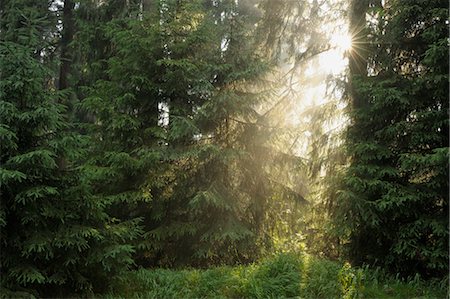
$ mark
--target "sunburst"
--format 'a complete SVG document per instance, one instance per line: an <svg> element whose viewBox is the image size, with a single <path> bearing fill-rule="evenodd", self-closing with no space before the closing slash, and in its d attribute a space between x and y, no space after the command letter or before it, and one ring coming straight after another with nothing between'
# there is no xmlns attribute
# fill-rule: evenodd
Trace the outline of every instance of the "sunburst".
<svg viewBox="0 0 450 299"><path fill-rule="evenodd" d="M341 51L347 51L351 49L353 44L351 35L347 33L340 33L342 34L337 34L331 38L331 43Z"/></svg>

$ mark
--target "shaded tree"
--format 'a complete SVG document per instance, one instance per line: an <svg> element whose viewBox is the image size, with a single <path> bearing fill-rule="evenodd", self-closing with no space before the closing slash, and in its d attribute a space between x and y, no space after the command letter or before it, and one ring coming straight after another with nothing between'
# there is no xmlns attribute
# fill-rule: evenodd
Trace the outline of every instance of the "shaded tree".
<svg viewBox="0 0 450 299"><path fill-rule="evenodd" d="M49 45L48 40L52 35L55 17L47 2L37 6L33 1L3 1L1 5L0 62L1 76L0 91L1 147L0 166L1 206L0 210L1 242L1 293L8 297L26 296L47 297L57 297L91 292L106 288L110 279L127 269L132 262L130 256L135 249L128 243L140 234L135 221L119 223L105 212L108 202L93 196L88 177L74 162L84 155L82 146L86 145L84 138L72 133L66 114L66 108L59 104L66 94L58 92L53 84L55 75L45 63Z"/></svg>
<svg viewBox="0 0 450 299"><path fill-rule="evenodd" d="M366 63L351 62L351 100L354 105L349 114L351 122L346 135L346 146L350 164L342 178L335 214L336 228L350 256L355 262L382 265L391 271L405 274L420 273L427 276L439 276L448 272L448 67L448 26L446 22L448 10L446 1L387 1L384 7L366 4L365 8L374 18L367 20L364 28L357 28L358 32L369 32L364 39L368 41ZM356 48L356 57L360 54Z"/></svg>

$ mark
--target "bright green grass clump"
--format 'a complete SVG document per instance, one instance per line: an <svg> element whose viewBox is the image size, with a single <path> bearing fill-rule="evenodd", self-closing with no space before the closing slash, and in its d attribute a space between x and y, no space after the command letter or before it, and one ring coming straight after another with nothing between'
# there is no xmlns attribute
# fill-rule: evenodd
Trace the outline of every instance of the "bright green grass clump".
<svg viewBox="0 0 450 299"><path fill-rule="evenodd" d="M142 269L132 272L116 284L115 291L105 298L140 298L144 299L156 298L160 299L165 298L310 298L314 299L349 298L446 298L447 294L447 281L437 282L424 282L417 277L404 281L386 275L377 270L352 268L349 264L342 264L312 257L307 255L281 254L255 265L234 267L219 267L206 270L186 270Z"/></svg>

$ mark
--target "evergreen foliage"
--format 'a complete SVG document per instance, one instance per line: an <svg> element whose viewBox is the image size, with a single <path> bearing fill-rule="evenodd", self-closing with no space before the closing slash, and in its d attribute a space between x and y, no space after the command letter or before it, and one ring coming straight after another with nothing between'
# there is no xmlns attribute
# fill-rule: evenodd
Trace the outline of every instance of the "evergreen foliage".
<svg viewBox="0 0 450 299"><path fill-rule="evenodd" d="M392 0L388 1L354 0L350 6L350 26L358 39L349 62L349 124L342 149L336 124L343 106L337 101L318 101L306 110L308 90L332 81L318 70L312 79L306 71L320 66L320 55L332 49L330 24L336 26L343 17L344 0L331 9L332 1L236 0L68 0L60 1L4 0L0 2L0 293L6 297L59 297L92 296L122 287L119 295L158 297L195 297L212 296L253 298L302 296L351 298L372 293L386 295L378 289L378 276L369 271L305 256L281 255L257 265L199 271L142 270L128 271L134 267L173 267L248 264L274 251L310 251L335 257L347 257L357 264L369 263L406 275L442 276L448 269L448 9L443 0ZM415 287L404 294L428 295ZM402 288L404 284L383 276L383 280ZM337 91L343 87L334 81L327 86ZM289 117L303 109L296 124ZM369 280L369 292L362 286ZM420 285L418 276L411 284Z"/></svg>
<svg viewBox="0 0 450 299"><path fill-rule="evenodd" d="M130 242L139 232L134 223L119 223L105 213L106 201L92 196L89 181L81 170L73 163L83 155L80 145L85 145L85 139L70 132L70 126L65 115L65 107L57 102L66 95L56 91L52 84L52 74L43 61L47 50L45 41L52 33L52 14L47 6L33 6L31 1L2 1L0 55L1 82L0 89L1 151L0 173L1 181L1 211L0 215L1 235L1 294L7 297L15 297L25 295L39 297L57 297L89 292L106 288L108 278L126 269L133 262L130 256L135 251Z"/></svg>
<svg viewBox="0 0 450 299"><path fill-rule="evenodd" d="M438 276L448 273L448 210L449 206L448 181L448 103L448 26L446 22L448 14L448 3L444 1L387 1L385 7L373 7L371 13L378 19L367 27L371 34L367 40L374 46L368 48L367 76L360 72L351 74L353 107L350 112L351 123L346 134L346 148L350 158L350 165L343 175L337 197L335 215L336 231L347 248L349 256L356 262L381 265L391 271L409 275L416 272L426 276Z"/></svg>
<svg viewBox="0 0 450 299"><path fill-rule="evenodd" d="M79 107L95 116L96 120L90 127L90 134L98 141L88 165L97 176L99 195L123 202L111 211L116 216L124 219L138 214L146 217L145 223L147 232L142 247L146 262L172 265L246 261L256 257L257 240L263 235L264 206L270 197L262 163L262 130L255 107L265 96L255 92L259 77L267 70L250 35L255 23L246 23L247 11L230 0L208 5L201 1L185 2L161 2L160 13L144 14L142 19L133 18L112 20L107 27L104 35L109 38L113 49L107 63L106 78L98 80Z"/></svg>

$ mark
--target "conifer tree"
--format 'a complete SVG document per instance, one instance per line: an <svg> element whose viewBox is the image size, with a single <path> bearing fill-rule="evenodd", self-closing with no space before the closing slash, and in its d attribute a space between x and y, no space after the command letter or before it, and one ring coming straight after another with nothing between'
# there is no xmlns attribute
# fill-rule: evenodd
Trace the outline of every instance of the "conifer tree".
<svg viewBox="0 0 450 299"><path fill-rule="evenodd" d="M347 141L346 147L351 163L342 179L335 212L336 229L350 256L356 263L369 263L383 266L393 272L407 275L418 273L428 276L438 276L447 273L448 269L448 103L448 26L446 22L448 14L448 3L444 1L394 1L386 1L385 6L365 4L359 1L352 1L359 15L353 18L364 20L353 24L365 24L365 29L353 28L369 43L364 43L356 38L356 44L365 48L366 52L361 52L361 48L355 48L355 57L350 64L352 109L350 114L351 124L346 135ZM367 12L376 17L372 20L364 21Z"/></svg>
<svg viewBox="0 0 450 299"><path fill-rule="evenodd" d="M233 1L160 1L160 7L146 13L140 18L135 16L113 20L106 26L105 37L110 40L112 51L105 74L90 90L90 94L79 107L95 116L96 121L90 127L90 134L96 142L88 167L97 174L99 195L123 202L111 211L118 217L124 219L139 215L145 217L146 231L142 257L148 262L169 265L232 262L254 258L259 239L264 235L263 224L266 217L266 204L270 196L270 184L265 177L263 144L266 128L254 108L266 95L255 92L258 78L268 69L251 37L257 17L244 5L238 5Z"/></svg>
<svg viewBox="0 0 450 299"><path fill-rule="evenodd" d="M193 103L184 107L171 99L168 107L177 114L182 111L182 117L176 116L169 120L169 143L169 147L180 153L174 160L177 184L172 187L173 191L170 201L176 208L167 210L166 217L149 234L156 245L159 239L164 240L163 246L172 252L174 263L186 262L200 265L224 262L229 263L244 262L256 257L266 205L269 195L267 178L262 167L263 148L262 129L257 123L257 114L254 106L263 98L251 89L250 82L254 84L267 68L256 52L250 36L252 23L246 23L245 18L250 16L243 8L232 1L222 1L212 6L198 31L192 33L192 38L206 36L204 52L198 52L207 64L196 66L202 75L197 82L187 82L194 89L181 91L186 103ZM185 43L182 48L185 55L191 51L191 45ZM180 253L171 243L177 244L183 248ZM193 62L201 58L189 55Z"/></svg>
<svg viewBox="0 0 450 299"><path fill-rule="evenodd" d="M1 245L1 294L7 297L27 296L44 297L62 297L103 290L108 286L108 281L132 263L130 256L134 249L129 243L139 232L134 222L119 223L104 212L109 203L92 195L89 178L74 163L84 154L80 146L86 146L85 140L72 133L65 114L65 107L58 103L65 94L57 91L53 83L55 76L44 63L49 50L48 38L52 38L55 22L54 13L47 2L36 5L34 1L20 0L2 1L1 14L0 65L1 73L0 93L1 145L0 177L1 195L0 223Z"/></svg>

